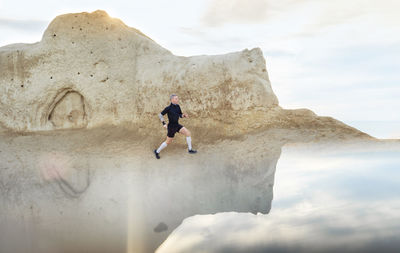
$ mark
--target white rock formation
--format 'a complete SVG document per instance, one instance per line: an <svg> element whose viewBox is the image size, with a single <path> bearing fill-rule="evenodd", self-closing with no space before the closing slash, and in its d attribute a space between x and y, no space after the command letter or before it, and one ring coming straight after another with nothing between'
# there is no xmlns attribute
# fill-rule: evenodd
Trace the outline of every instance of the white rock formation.
<svg viewBox="0 0 400 253"><path fill-rule="evenodd" d="M159 126L157 115L169 102L169 95L175 93L179 95L185 111L190 113L192 119L190 127L196 130L203 139L220 137L235 136L272 127L287 128L330 128L339 135L364 138L369 136L359 131L329 117L318 117L308 109L284 110L278 104L278 100L271 88L262 51L258 48L223 55L183 57L174 55L137 30L127 26L118 19L110 18L105 11L96 11L92 13L83 13L67 14L56 17L47 28L41 41L33 44L16 44L0 47L0 126L12 131L25 132L44 130L81 128L90 128L106 125L127 125L145 135Z"/></svg>
<svg viewBox="0 0 400 253"><path fill-rule="evenodd" d="M21 131L44 130L67 128L93 127L108 124L119 124L123 122L143 122L155 116L166 104L170 93L178 93L185 102L185 109L198 117L205 117L219 120L220 115L260 110L265 111L278 105L278 101L271 88L261 49L256 49L216 56L179 57L166 50L137 30L127 26L117 19L111 18L102 10L91 13L68 14L59 16L53 20L45 32L41 41L34 44L15 44L0 48L0 122L9 129Z"/></svg>

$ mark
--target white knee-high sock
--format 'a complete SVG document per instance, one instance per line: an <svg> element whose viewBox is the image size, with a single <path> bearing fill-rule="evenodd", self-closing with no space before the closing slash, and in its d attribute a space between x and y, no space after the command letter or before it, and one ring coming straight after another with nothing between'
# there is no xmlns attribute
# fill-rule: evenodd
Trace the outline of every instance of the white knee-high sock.
<svg viewBox="0 0 400 253"><path fill-rule="evenodd" d="M167 143L165 142L163 142L157 150L157 151L155 152L160 153L160 151L166 147L167 147Z"/></svg>
<svg viewBox="0 0 400 253"><path fill-rule="evenodd" d="M191 150L192 148L191 141L191 137L190 136L186 137L186 138L188 146L188 149Z"/></svg>

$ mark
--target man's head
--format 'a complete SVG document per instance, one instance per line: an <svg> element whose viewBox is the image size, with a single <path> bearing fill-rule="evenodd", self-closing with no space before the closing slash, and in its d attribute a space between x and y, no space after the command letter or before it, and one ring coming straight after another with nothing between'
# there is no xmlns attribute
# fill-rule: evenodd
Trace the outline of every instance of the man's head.
<svg viewBox="0 0 400 253"><path fill-rule="evenodd" d="M174 104L178 104L179 103L179 99L177 95L176 94L172 94L170 97L171 102Z"/></svg>

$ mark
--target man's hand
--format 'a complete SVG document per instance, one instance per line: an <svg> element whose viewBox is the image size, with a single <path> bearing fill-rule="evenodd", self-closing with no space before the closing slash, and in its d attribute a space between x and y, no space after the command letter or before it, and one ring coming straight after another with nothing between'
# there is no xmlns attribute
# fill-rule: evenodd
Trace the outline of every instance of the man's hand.
<svg viewBox="0 0 400 253"><path fill-rule="evenodd" d="M167 124L164 124L163 127L166 128L167 128Z"/></svg>
<svg viewBox="0 0 400 253"><path fill-rule="evenodd" d="M184 118L188 118L189 117L187 113L186 115L185 113L181 116Z"/></svg>

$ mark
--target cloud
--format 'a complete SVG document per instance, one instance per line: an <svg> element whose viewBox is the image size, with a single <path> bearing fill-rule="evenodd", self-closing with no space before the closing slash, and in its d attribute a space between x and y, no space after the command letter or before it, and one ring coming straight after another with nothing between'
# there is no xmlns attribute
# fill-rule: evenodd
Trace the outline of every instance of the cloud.
<svg viewBox="0 0 400 253"><path fill-rule="evenodd" d="M321 25L335 23L337 19L335 17L341 18L346 16L350 16L348 12L341 12L337 14L332 13L332 4L326 4L329 2L323 2L315 0L282 0L278 1L270 0L250 0L246 1L242 0L210 0L201 20L204 25L212 27L221 26L227 24L252 24L273 22L276 20L280 20L284 22L288 20L295 23L300 21L301 24L305 18L302 14L307 13L306 19L310 19L312 23L320 23ZM321 18L321 20L311 20L315 17ZM351 10L351 13L358 11L356 10ZM343 4L344 6L348 6L350 4Z"/></svg>
<svg viewBox="0 0 400 253"><path fill-rule="evenodd" d="M397 17L397 11L400 7L400 2L391 0L373 1L354 0L352 1L341 0L335 1L320 1L310 0L309 3L310 10L308 17L308 21L302 28L300 31L290 36L306 37L313 36L324 31L328 28L341 25L347 26L352 25L364 27L367 26L371 30L382 26L396 26L400 23ZM303 1L303 5L308 2Z"/></svg>
<svg viewBox="0 0 400 253"><path fill-rule="evenodd" d="M270 24L275 22L284 23L290 23L293 28L298 29L294 34L292 28L287 32L294 36L312 36L328 27L344 24L357 23L359 19L369 19L371 24L375 24L393 26L397 26L400 22L398 18L397 11L400 7L400 2L393 0L371 1L357 0L349 1L345 0L331 1L305 0L283 0L279 1L267 0L210 0L201 19L201 23L207 27L216 27L228 24Z"/></svg>
<svg viewBox="0 0 400 253"><path fill-rule="evenodd" d="M19 20L3 18L0 18L0 28L5 28L17 30L22 30L26 32L36 32L45 28L46 28L49 23L48 21L38 20Z"/></svg>
<svg viewBox="0 0 400 253"><path fill-rule="evenodd" d="M245 1L235 0L220 0L216 1L210 1L207 9L203 16L202 21L206 26L219 26L225 23L256 23L264 21L267 17L268 1L262 0L249 0Z"/></svg>
<svg viewBox="0 0 400 253"><path fill-rule="evenodd" d="M21 20L16 19L0 17L0 32L3 36L0 37L0 46L17 43L32 43L40 41L44 31L48 25L50 21L46 21L37 19L19 19Z"/></svg>

